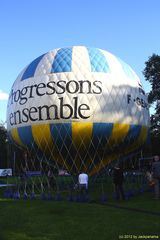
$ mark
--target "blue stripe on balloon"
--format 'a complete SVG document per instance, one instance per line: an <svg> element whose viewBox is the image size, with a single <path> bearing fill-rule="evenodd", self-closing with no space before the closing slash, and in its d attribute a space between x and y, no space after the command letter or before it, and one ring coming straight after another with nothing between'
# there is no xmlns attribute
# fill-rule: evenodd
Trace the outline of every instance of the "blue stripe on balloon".
<svg viewBox="0 0 160 240"><path fill-rule="evenodd" d="M130 127L129 131L122 144L125 146L129 146L127 145L130 144L134 142L135 142L136 139L138 139L141 129L141 126L139 125L130 125ZM120 146L121 148L121 145Z"/></svg>
<svg viewBox="0 0 160 240"><path fill-rule="evenodd" d="M134 79L136 78L136 76L129 65L124 62L124 61L119 58L117 58L122 67L122 68L125 73L129 78Z"/></svg>
<svg viewBox="0 0 160 240"><path fill-rule="evenodd" d="M33 147L33 145L35 145L33 136L32 135L32 130L31 126L25 126L27 127L22 127L18 128L18 130L19 136L23 144L28 147Z"/></svg>
<svg viewBox="0 0 160 240"><path fill-rule="evenodd" d="M89 171L93 168L94 168L96 164L97 164L103 159L104 149L106 147L108 139L109 139L112 133L113 124L111 123L94 123L93 126L92 140L92 144L90 145L89 150L90 155L91 163L89 167Z"/></svg>
<svg viewBox="0 0 160 240"><path fill-rule="evenodd" d="M109 72L109 68L106 58L100 50L96 48L87 48L90 60L91 66L91 71L94 72Z"/></svg>
<svg viewBox="0 0 160 240"><path fill-rule="evenodd" d="M58 149L60 154L67 163L72 164L72 162L73 162L71 158L72 154L71 155L72 149L71 150L72 144L72 128L70 123L58 123L54 124L51 124L50 127L51 134L53 138L53 144L55 144L56 145ZM73 157L74 159L74 156Z"/></svg>
<svg viewBox="0 0 160 240"><path fill-rule="evenodd" d="M53 138L53 143L58 149L60 155L67 164L72 170L72 172L76 172L76 164L74 161L76 153L76 150L73 145L72 140L72 127L71 123L58 123L54 124L51 124L50 127L50 131ZM62 167L64 167L63 165Z"/></svg>
<svg viewBox="0 0 160 240"><path fill-rule="evenodd" d="M92 141L92 143L96 146L100 144L101 144L101 147L106 144L109 137L111 136L113 125L112 123L94 123L93 126Z"/></svg>
<svg viewBox="0 0 160 240"><path fill-rule="evenodd" d="M34 76L34 74L39 63L45 54L44 54L40 56L31 62L25 71L22 76L21 81Z"/></svg>
<svg viewBox="0 0 160 240"><path fill-rule="evenodd" d="M66 72L71 72L72 64L72 48L70 47L66 48L63 48L59 49L54 59L52 66L51 73Z"/></svg>

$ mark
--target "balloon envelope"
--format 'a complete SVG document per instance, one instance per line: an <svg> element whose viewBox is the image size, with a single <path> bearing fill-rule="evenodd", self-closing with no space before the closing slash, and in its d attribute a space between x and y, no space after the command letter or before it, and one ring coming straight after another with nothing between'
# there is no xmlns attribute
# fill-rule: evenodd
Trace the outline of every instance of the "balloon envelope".
<svg viewBox="0 0 160 240"><path fill-rule="evenodd" d="M118 58L106 51L100 49L81 46L73 46L64 48L56 49L42 55L31 62L18 76L12 87L8 103L7 118L7 126L9 134L14 142L23 147L41 153L48 159L54 161L59 165L66 168L70 172L76 173L84 171L92 175L103 169L111 162L121 157L126 156L140 149L146 141L148 136L149 116L147 98L139 79L131 67Z"/></svg>

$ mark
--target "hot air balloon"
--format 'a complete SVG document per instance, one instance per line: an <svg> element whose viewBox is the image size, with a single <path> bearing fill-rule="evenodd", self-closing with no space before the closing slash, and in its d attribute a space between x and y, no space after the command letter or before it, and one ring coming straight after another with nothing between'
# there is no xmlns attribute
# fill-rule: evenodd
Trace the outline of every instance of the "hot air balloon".
<svg viewBox="0 0 160 240"><path fill-rule="evenodd" d="M149 117L147 98L140 81L138 77L131 67L124 62L107 51L96 48L81 46L75 46L55 49L44 54L34 60L28 65L24 69L19 75L13 84L8 101L7 120L7 127L9 135L14 142L25 149L26 148L43 157L50 162L54 162L68 171L75 174L84 171L91 175L97 174L112 162L124 157L141 149L148 137Z"/></svg>

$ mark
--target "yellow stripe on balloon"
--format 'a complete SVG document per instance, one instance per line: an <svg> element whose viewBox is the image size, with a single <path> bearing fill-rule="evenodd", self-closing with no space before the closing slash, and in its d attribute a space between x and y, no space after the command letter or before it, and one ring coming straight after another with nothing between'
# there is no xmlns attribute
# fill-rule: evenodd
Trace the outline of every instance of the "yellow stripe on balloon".
<svg viewBox="0 0 160 240"><path fill-rule="evenodd" d="M69 169L70 168L63 158L62 157L60 152L57 148L54 143L54 139L52 137L50 130L50 125L48 124L39 124L37 125L32 125L32 134L35 142L42 152L43 152L50 158L51 156L53 160L58 163L62 166L63 166L67 169Z"/></svg>
<svg viewBox="0 0 160 240"><path fill-rule="evenodd" d="M124 141L124 139L127 135L129 131L130 126L129 124L115 123L114 123L111 136L110 137L108 141L108 145L112 145L110 146L117 144L115 145L119 144L118 145Z"/></svg>
<svg viewBox="0 0 160 240"><path fill-rule="evenodd" d="M92 134L93 123L89 122L73 122L72 125L72 141L73 143L76 147L83 143L85 145L89 144L91 140Z"/></svg>
<svg viewBox="0 0 160 240"><path fill-rule="evenodd" d="M51 137L49 124L40 124L38 125L32 125L32 133L34 140L39 148L43 151L46 151L46 149L48 150L53 144L52 137Z"/></svg>
<svg viewBox="0 0 160 240"><path fill-rule="evenodd" d="M83 168L84 171L86 171L86 163L82 160L84 160L83 158L85 155L88 149L90 142L91 144L92 135L93 123L91 122L73 122L72 125L72 142L77 151L77 154L75 160L76 165L78 169Z"/></svg>
<svg viewBox="0 0 160 240"><path fill-rule="evenodd" d="M18 128L12 128L11 131L11 135L14 141L19 145L23 147L25 147L25 146L22 142L19 135L18 130Z"/></svg>

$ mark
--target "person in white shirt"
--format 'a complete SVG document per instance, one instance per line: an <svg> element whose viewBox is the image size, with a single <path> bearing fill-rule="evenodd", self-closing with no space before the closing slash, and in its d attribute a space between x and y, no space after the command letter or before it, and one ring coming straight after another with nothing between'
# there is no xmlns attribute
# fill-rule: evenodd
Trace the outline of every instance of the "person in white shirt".
<svg viewBox="0 0 160 240"><path fill-rule="evenodd" d="M83 173L79 174L78 180L80 189L82 190L83 189L88 190L88 175L87 174L82 172Z"/></svg>

